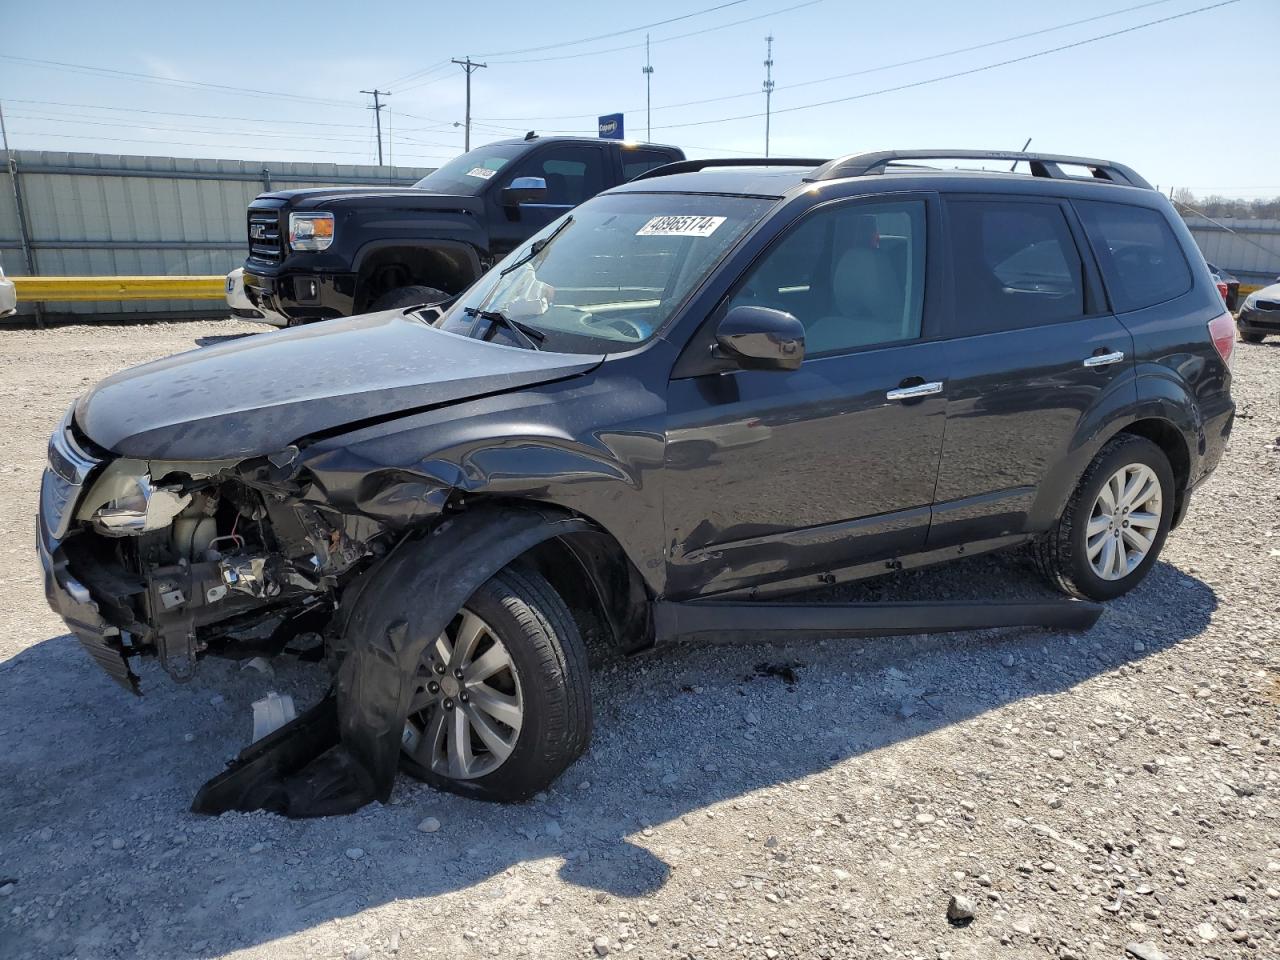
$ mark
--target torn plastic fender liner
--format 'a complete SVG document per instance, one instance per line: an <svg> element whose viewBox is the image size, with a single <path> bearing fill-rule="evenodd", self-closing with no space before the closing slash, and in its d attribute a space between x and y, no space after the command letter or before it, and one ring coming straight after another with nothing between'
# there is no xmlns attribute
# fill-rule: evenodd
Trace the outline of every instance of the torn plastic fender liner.
<svg viewBox="0 0 1280 960"><path fill-rule="evenodd" d="M362 589L339 626L348 652L337 675L338 732L342 747L366 770L373 784L373 799L387 801L398 769L402 733L412 694L417 664L428 646L442 633L459 609L483 583L533 546L556 537L596 530L589 521L552 508L503 506L476 509L445 521L424 538L404 541L377 569L376 577Z"/></svg>

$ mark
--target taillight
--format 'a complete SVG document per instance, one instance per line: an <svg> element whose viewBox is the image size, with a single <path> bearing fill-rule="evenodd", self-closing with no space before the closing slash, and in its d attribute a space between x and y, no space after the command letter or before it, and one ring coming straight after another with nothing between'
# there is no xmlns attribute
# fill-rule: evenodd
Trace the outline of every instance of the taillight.
<svg viewBox="0 0 1280 960"><path fill-rule="evenodd" d="M1215 284L1225 304L1227 302L1229 290L1227 283L1218 280Z"/></svg>
<svg viewBox="0 0 1280 960"><path fill-rule="evenodd" d="M1229 365L1233 353L1236 334L1235 323L1230 313L1225 312L1208 322L1208 329L1214 345L1224 362Z"/></svg>

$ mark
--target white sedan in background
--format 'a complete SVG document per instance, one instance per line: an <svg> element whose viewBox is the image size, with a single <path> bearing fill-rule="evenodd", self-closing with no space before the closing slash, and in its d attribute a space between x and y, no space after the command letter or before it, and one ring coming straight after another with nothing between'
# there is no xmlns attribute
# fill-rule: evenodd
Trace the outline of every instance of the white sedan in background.
<svg viewBox="0 0 1280 960"><path fill-rule="evenodd" d="M257 320L276 327L288 327L288 319L278 313L255 306L246 295L243 282L243 268L236 268L226 276L226 299L232 315L240 319Z"/></svg>
<svg viewBox="0 0 1280 960"><path fill-rule="evenodd" d="M0 318L11 316L16 312L16 289L13 283L5 278L2 265L0 267Z"/></svg>

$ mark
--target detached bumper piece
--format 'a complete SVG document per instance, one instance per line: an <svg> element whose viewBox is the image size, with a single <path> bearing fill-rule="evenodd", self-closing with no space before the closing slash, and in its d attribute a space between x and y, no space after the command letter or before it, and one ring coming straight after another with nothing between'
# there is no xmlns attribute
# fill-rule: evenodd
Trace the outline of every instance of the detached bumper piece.
<svg viewBox="0 0 1280 960"><path fill-rule="evenodd" d="M241 752L226 770L203 785L192 802L192 812L215 816L225 812L264 810L296 819L350 814L378 797L373 781L365 770L339 742L337 702L331 694L318 705Z"/></svg>

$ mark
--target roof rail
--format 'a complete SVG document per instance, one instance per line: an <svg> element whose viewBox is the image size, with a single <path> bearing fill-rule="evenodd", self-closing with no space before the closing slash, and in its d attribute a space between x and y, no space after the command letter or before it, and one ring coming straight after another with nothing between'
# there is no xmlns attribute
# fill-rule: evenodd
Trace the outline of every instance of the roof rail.
<svg viewBox="0 0 1280 960"><path fill-rule="evenodd" d="M884 173L890 164L908 160L952 159L974 160L1021 161L1029 163L1032 176L1065 180L1079 180L1084 178L1072 176L1061 169L1060 164L1088 167L1093 179L1153 190L1149 183L1129 167L1115 162L1074 156L995 150L931 149L885 151L848 155L824 164L807 177L809 182Z"/></svg>
<svg viewBox="0 0 1280 960"><path fill-rule="evenodd" d="M689 172L695 172L711 167L735 167L778 166L815 168L830 163L826 160L807 158L770 158L751 157L737 159L721 158L677 161L650 169L633 178L630 182Z"/></svg>

